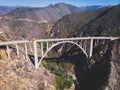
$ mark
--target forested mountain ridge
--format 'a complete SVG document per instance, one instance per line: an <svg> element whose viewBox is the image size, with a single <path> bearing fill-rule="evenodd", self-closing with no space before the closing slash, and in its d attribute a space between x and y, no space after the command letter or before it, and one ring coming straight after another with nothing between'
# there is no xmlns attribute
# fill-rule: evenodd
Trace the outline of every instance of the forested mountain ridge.
<svg viewBox="0 0 120 90"><path fill-rule="evenodd" d="M106 8L102 8L97 10L93 10L87 11L89 10L86 11L73 13L73 14L65 16L61 19L55 24L55 27L53 27L51 34L52 37L57 37L55 36L60 37L70 37L68 36L72 34L73 36L74 32L75 32L79 29L83 27L85 25L90 22L94 19L100 14L102 13L110 7L104 7ZM81 36L80 34L79 36Z"/></svg>
<svg viewBox="0 0 120 90"><path fill-rule="evenodd" d="M79 29L79 31L83 30L84 33L82 34L85 35L100 36L120 36L120 15L119 17L120 13L120 5L118 5L113 7L112 7L104 12L100 14L100 15L90 22L83 27Z"/></svg>
<svg viewBox="0 0 120 90"><path fill-rule="evenodd" d="M66 16L65 16L57 22L55 26L52 31L53 31L51 35L51 36L56 37L54 36L65 37L70 37L68 36L72 37L87 36L120 36L120 16L119 18L120 12L120 5L116 5L118 6L108 7L106 7L96 10L80 12L76 13Z"/></svg>

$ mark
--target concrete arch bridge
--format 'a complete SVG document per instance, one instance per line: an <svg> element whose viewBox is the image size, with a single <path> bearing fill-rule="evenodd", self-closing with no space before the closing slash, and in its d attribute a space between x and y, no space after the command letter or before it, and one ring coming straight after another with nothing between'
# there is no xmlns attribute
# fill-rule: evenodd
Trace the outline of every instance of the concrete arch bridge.
<svg viewBox="0 0 120 90"><path fill-rule="evenodd" d="M10 49L11 45L14 45L17 57L20 58L20 54L21 52L20 48L22 48L23 53L24 51L25 59L28 60L28 56L29 52L33 52L32 53L34 56L34 60L35 68L37 69L41 63L43 59L47 56L48 52L54 48L55 47L61 44L70 43L72 46L72 44L75 45L82 50L82 52L87 56L85 57L90 58L92 55L93 51L93 47L98 44L100 43L104 43L103 44L107 42L112 40L119 39L119 37L79 37L75 38L66 38L50 39L39 39L32 41L24 40L16 41L12 41L0 42L0 46L5 46L6 48L7 57L10 58L11 58ZM38 50L40 50L40 54L39 56ZM42 57L39 60L38 56ZM38 49L39 48L41 49Z"/></svg>

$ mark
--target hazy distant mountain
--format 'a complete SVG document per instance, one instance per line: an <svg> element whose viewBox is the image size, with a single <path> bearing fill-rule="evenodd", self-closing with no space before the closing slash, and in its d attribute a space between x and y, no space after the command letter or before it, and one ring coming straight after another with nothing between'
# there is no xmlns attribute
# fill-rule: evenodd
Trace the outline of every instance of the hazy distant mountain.
<svg viewBox="0 0 120 90"><path fill-rule="evenodd" d="M92 6L85 6L79 7L83 10L96 10L101 8L105 6L94 5Z"/></svg>
<svg viewBox="0 0 120 90"><path fill-rule="evenodd" d="M19 7L17 6L0 6L0 15L2 15L6 14L15 9Z"/></svg>
<svg viewBox="0 0 120 90"><path fill-rule="evenodd" d="M26 8L30 8L31 7L23 6L0 6L0 15L4 15L9 13L14 10L18 8L24 8L22 7Z"/></svg>

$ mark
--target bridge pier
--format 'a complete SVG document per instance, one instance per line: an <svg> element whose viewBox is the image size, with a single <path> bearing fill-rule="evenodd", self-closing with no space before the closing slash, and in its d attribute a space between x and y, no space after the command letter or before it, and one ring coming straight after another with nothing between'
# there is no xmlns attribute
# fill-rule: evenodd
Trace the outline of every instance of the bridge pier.
<svg viewBox="0 0 120 90"><path fill-rule="evenodd" d="M25 42L25 57L28 62L28 53L27 44Z"/></svg>
<svg viewBox="0 0 120 90"><path fill-rule="evenodd" d="M35 68L37 69L39 67L38 64L38 57L37 46L37 42L36 41L32 42L35 44L32 45L34 45L33 49L34 47L34 60Z"/></svg>
<svg viewBox="0 0 120 90"><path fill-rule="evenodd" d="M20 58L19 53L18 43L17 45L16 43L16 48L17 58Z"/></svg>
<svg viewBox="0 0 120 90"><path fill-rule="evenodd" d="M47 43L47 49L45 50L48 50L49 46L48 41Z"/></svg>
<svg viewBox="0 0 120 90"><path fill-rule="evenodd" d="M41 55L42 57L44 53L43 46L43 42L41 42Z"/></svg>
<svg viewBox="0 0 120 90"><path fill-rule="evenodd" d="M6 45L6 50L8 58L9 60L10 58L10 49L8 45Z"/></svg>
<svg viewBox="0 0 120 90"><path fill-rule="evenodd" d="M33 43L29 42L28 45L29 45L29 49L30 53L33 53Z"/></svg>
<svg viewBox="0 0 120 90"><path fill-rule="evenodd" d="M83 47L86 52L87 50L87 40L84 40Z"/></svg>
<svg viewBox="0 0 120 90"><path fill-rule="evenodd" d="M90 45L90 49L89 58L93 57L92 56L93 50L93 38L91 38Z"/></svg>

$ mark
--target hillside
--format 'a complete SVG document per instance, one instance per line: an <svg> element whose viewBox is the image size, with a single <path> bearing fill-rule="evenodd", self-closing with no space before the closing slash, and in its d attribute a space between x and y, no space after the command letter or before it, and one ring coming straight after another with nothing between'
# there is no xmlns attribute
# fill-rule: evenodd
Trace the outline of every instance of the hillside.
<svg viewBox="0 0 120 90"><path fill-rule="evenodd" d="M25 6L0 6L0 15L4 15L9 13L17 8L32 8L32 7L28 7L27 6L25 7ZM101 8L102 6L96 6L96 5L93 5L93 6L81 6L81 7L79 7L81 10L95 10L95 9L98 9ZM76 8L78 9L79 12L79 10L78 7L73 6L66 4L67 7L71 8L71 12L74 12L74 9L76 11ZM58 4L55 5L55 6L54 5L48 5L48 8L50 8L50 7L54 9L57 7ZM62 4L65 4L65 3L62 3ZM46 8L46 7L43 7L43 8ZM59 9L57 8L57 9ZM39 7L40 8L40 7ZM59 11L59 10L58 11Z"/></svg>
<svg viewBox="0 0 120 90"><path fill-rule="evenodd" d="M83 36L85 35L89 35L94 36L92 35L97 36L120 36L120 15L119 17L120 13L120 5L119 5L112 7L99 15L93 20L88 23L81 28L80 27L78 31L82 31L81 30L83 31Z"/></svg>
<svg viewBox="0 0 120 90"><path fill-rule="evenodd" d="M67 37L72 34L73 36L74 32L75 32L80 28L82 27L93 20L94 19L100 14L102 13L107 9L108 9L108 7L106 8L102 8L97 10L85 11L81 12L77 12L73 14L65 16L56 23L54 28L53 28L51 33L51 37Z"/></svg>
<svg viewBox="0 0 120 90"><path fill-rule="evenodd" d="M50 35L51 31L51 30L55 25L55 30L56 28L56 27L60 27L60 28L63 33L62 28L65 32L65 30L63 29L66 25L68 30L69 28L69 33L73 32L74 31L82 26L94 18L103 11L104 11L104 9L102 10L90 11L86 11L84 10L89 10L90 8L94 9L98 9L100 7L93 6L85 7L87 8L83 10L82 7L78 7L71 5L63 3L57 3L59 4L51 5L50 5L46 7L41 8L23 7L7 7L1 8L0 10L4 10L7 14L8 13L8 14L0 16L0 29L6 33L11 40L20 39L31 39L32 37L39 38L49 38L48 36ZM57 25L60 21L61 23L61 25ZM69 35L65 33L68 31L66 29L66 31L64 34ZM64 37L64 35L61 35L61 37ZM7 12L5 11L10 11L8 12ZM75 19L70 19L73 18ZM53 32L51 35L52 36ZM5 8L5 10L3 9ZM16 8L18 9L15 9ZM55 23L57 24L54 24Z"/></svg>
<svg viewBox="0 0 120 90"><path fill-rule="evenodd" d="M70 37L87 36L120 36L120 16L119 18L120 12L120 5L116 5L118 6L108 7L106 7L95 10L86 11L82 12L78 12L67 16L65 16L57 22L55 26L52 30L51 35L51 37Z"/></svg>
<svg viewBox="0 0 120 90"><path fill-rule="evenodd" d="M18 8L12 11L6 15L1 16L0 19L0 27L4 32L8 34L9 38L11 38L11 40L18 39L24 39L22 38L30 39L31 37L42 38L46 38L44 37L46 32L50 32L49 31L53 25L53 23L60 19L61 18L65 15L80 11L81 11L80 8L78 8L74 6L68 4L62 3L58 3L60 4L50 5L48 7L42 8Z"/></svg>
<svg viewBox="0 0 120 90"><path fill-rule="evenodd" d="M21 18L24 19L24 18L33 19L38 21L42 21L44 20L50 22L55 22L62 17L68 14L75 13L73 12L81 11L79 7L78 9L78 7L63 3L57 3L59 4L52 5L46 6L48 7L38 8L19 8L15 10L14 10L8 14L10 16L15 19Z"/></svg>

